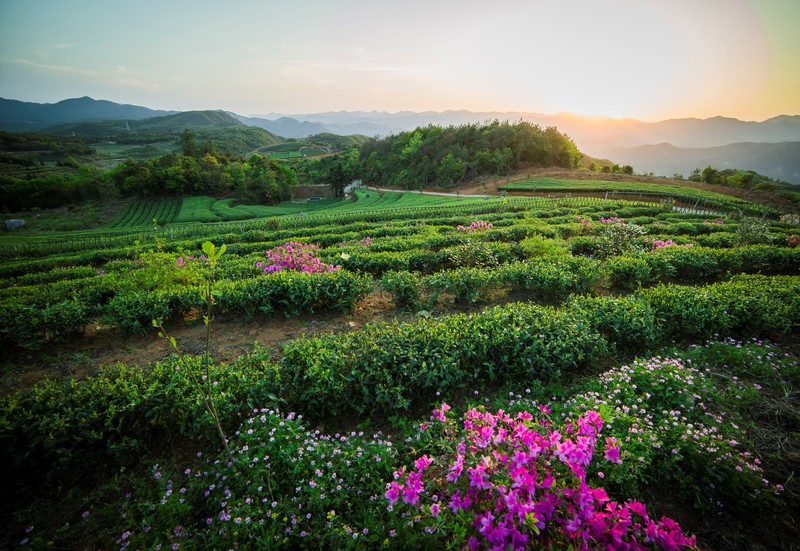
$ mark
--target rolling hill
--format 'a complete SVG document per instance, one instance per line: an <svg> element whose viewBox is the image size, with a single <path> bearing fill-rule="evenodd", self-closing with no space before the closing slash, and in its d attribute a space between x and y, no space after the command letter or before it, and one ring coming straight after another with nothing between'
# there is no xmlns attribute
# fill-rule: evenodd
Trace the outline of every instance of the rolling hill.
<svg viewBox="0 0 800 551"><path fill-rule="evenodd" d="M752 170L774 179L800 185L800 142L764 143L741 142L717 147L701 148L680 148L668 143L641 146L630 148L614 148L606 150L606 156L621 164L629 164L635 167L638 172L651 172L660 176L671 176L676 173L689 176L694 169L710 166L720 169L737 169Z"/></svg>
<svg viewBox="0 0 800 551"><path fill-rule="evenodd" d="M144 107L117 103L104 100L97 100L87 97L62 100L54 104L41 104L0 98L0 129L8 131L39 131L46 128L58 125L93 120L137 120L172 114L176 112L155 110Z"/></svg>

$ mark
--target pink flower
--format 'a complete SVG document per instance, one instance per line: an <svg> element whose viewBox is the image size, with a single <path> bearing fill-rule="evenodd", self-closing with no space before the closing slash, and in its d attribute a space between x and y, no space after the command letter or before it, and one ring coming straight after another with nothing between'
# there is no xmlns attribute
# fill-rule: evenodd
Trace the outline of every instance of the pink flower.
<svg viewBox="0 0 800 551"><path fill-rule="evenodd" d="M427 455L424 455L415 461L415 466L417 470L421 473L433 462Z"/></svg>
<svg viewBox="0 0 800 551"><path fill-rule="evenodd" d="M604 455L605 459L613 463L620 464L622 463L620 456L620 449L618 445L615 437L606 437L606 446L607 448Z"/></svg>

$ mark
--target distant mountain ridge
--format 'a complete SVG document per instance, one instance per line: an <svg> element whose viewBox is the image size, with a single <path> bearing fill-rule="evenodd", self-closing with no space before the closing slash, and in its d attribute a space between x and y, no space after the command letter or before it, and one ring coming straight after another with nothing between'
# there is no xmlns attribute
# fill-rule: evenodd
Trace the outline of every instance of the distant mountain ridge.
<svg viewBox="0 0 800 551"><path fill-rule="evenodd" d="M667 143L609 150L609 154L618 164L628 164L635 167L638 172L650 172L662 176L671 176L676 173L689 176L694 169L710 166L719 169L745 169L754 171L774 179L800 185L800 142L783 142L781 143L736 143L723 146L707 148L679 148Z"/></svg>
<svg viewBox="0 0 800 551"><path fill-rule="evenodd" d="M581 151L595 158L608 158L620 164L631 164L636 171L668 176L677 173L688 175L693 169L710 165L720 168L732 167L752 170L793 183L799 183L796 143L800 143L800 115L781 115L762 121L744 121L727 117L673 119L656 122L600 117L586 117L565 113L547 115L539 113L453 110L441 112L412 112L344 111L289 115L274 113L264 115L244 116L224 111L195 111L185 112L163 111L83 97L65 100L52 104L40 104L0 98L0 130L17 131L37 131L74 124L73 131L97 136L101 128L118 129L123 124L130 128L153 130L178 127L211 128L255 127L284 138L299 138L328 133L343 135L386 136L428 125L450 126L491 121L525 121L545 127L553 126L572 138ZM152 122L132 123L157 118Z"/></svg>
<svg viewBox="0 0 800 551"><path fill-rule="evenodd" d="M57 125L95 120L138 120L178 113L174 111L153 110L145 107L125 104L120 104L105 100L97 100L87 97L62 100L54 104L44 104L25 102L0 98L0 129L10 131L39 131L45 128Z"/></svg>

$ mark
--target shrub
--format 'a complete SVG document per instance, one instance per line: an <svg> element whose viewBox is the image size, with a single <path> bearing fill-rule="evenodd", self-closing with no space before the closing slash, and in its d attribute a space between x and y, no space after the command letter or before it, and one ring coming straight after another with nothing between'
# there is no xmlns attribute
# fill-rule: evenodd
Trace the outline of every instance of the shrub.
<svg viewBox="0 0 800 551"><path fill-rule="evenodd" d="M587 411L575 419L557 425L545 416L537 418L527 411L512 416L501 410L494 414L481 409L468 409L462 422L447 417L448 406L444 403L432 416L433 429L443 434L429 453L417 458L412 468L398 470L385 493L390 510L404 518L416 518L419 522L408 522L410 528L438 535L452 547L505 549L542 548L607 548L648 549L650 544L669 549L694 548L696 539L686 536L675 522L665 517L658 522L650 518L644 505L635 501L620 503L612 501L603 488L590 486L586 478L594 469L592 461L596 445L601 439L603 420L596 411ZM619 463L620 447L614 437L605 439L603 464ZM550 408L541 407L543 414Z"/></svg>
<svg viewBox="0 0 800 551"><path fill-rule="evenodd" d="M398 307L416 307L419 303L422 283L418 275L407 271L391 271L384 274L380 281L380 286L383 291L391 293L393 295L395 303Z"/></svg>

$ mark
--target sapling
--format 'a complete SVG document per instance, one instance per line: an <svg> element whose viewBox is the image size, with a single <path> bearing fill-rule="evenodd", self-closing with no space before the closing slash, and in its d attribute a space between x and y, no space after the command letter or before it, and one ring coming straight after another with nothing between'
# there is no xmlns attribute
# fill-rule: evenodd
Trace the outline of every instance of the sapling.
<svg viewBox="0 0 800 551"><path fill-rule="evenodd" d="M215 404L210 369L210 339L211 323L215 298L221 296L222 290L227 281L215 281L215 271L220 258L227 249L224 243L218 250L212 242L206 242L201 245L211 271L200 290L200 294L206 309L203 319L206 328L205 343L202 365L204 375L200 378L193 368L186 355L179 349L175 338L168 335L161 321L152 320L153 327L159 330L158 336L167 340L171 348L177 353L180 362L188 374L193 384L200 393L207 411L211 415L226 451L229 451L228 440L223 430Z"/></svg>

